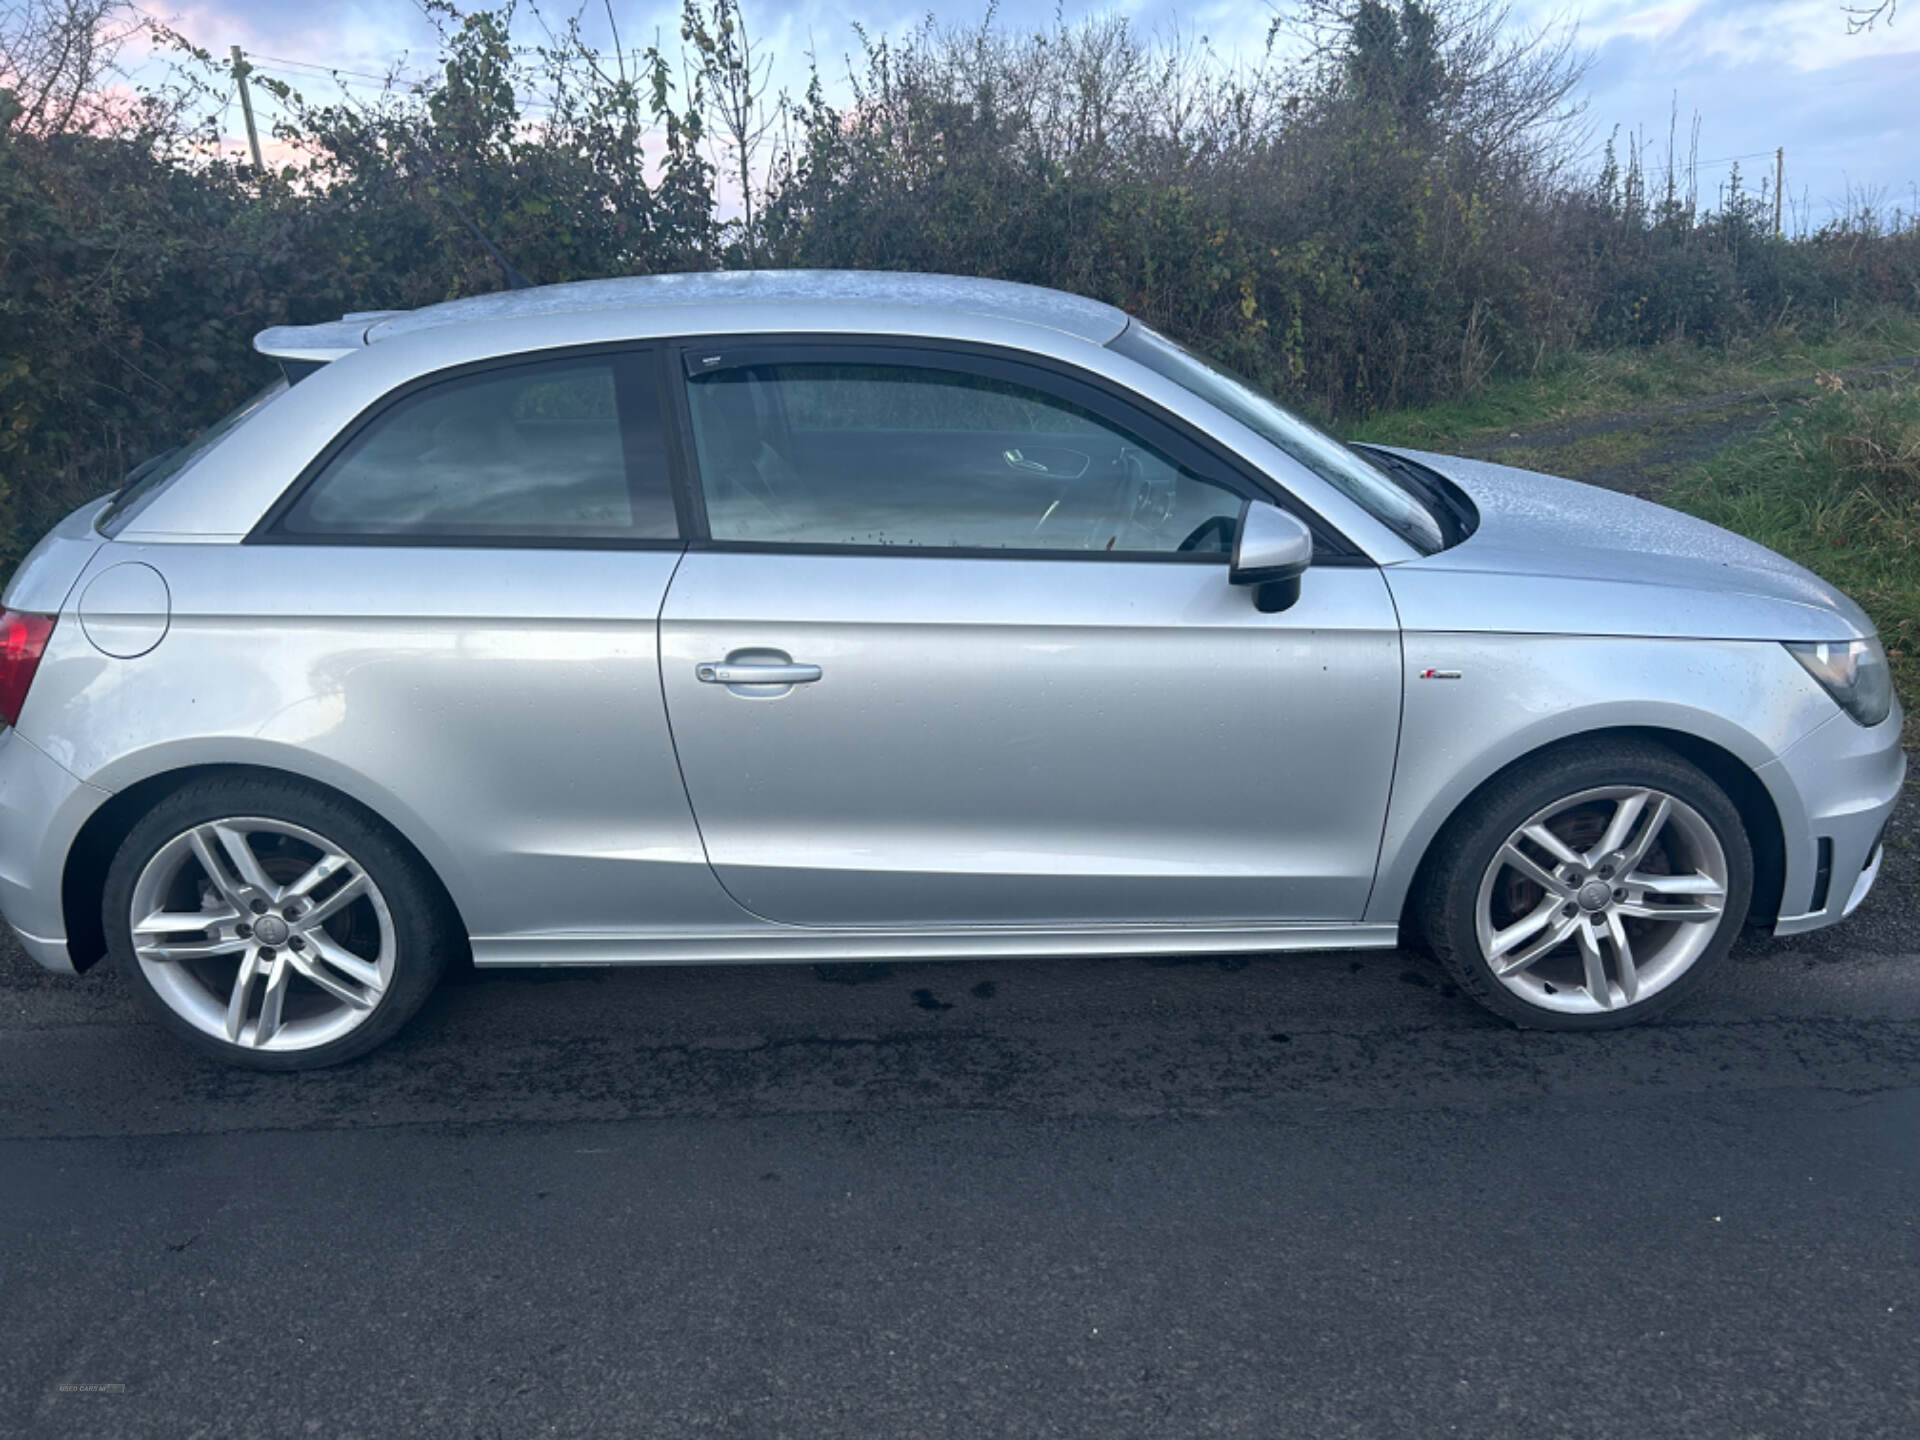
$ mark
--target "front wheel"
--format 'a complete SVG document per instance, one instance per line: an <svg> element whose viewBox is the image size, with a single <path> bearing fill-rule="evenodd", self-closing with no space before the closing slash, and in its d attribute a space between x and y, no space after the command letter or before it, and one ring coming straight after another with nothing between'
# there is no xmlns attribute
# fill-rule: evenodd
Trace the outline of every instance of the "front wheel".
<svg viewBox="0 0 1920 1440"><path fill-rule="evenodd" d="M1737 809L1708 775L1661 747L1631 742L1609 742L1548 752L1498 778L1442 833L1423 898L1429 946L1461 988L1490 1009L1522 1026L1565 1030L1607 1028L1633 1023L1665 1010L1698 985L1731 947L1745 919L1754 881L1751 849Z"/></svg>
<svg viewBox="0 0 1920 1440"><path fill-rule="evenodd" d="M104 919L110 948L131 987L166 1024L195 1048L227 1063L269 1070L310 1069L357 1057L388 1039L420 1008L456 944L444 902L416 859L364 812L330 793L294 780L219 778L189 784L165 799L129 832L108 872Z"/></svg>

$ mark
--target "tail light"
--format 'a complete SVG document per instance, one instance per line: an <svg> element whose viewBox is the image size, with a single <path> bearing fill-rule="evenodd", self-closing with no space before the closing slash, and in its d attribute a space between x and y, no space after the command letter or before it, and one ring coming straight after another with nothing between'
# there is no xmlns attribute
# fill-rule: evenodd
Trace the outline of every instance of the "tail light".
<svg viewBox="0 0 1920 1440"><path fill-rule="evenodd" d="M47 642L55 626L55 617L0 610L0 723L11 726L16 724Z"/></svg>

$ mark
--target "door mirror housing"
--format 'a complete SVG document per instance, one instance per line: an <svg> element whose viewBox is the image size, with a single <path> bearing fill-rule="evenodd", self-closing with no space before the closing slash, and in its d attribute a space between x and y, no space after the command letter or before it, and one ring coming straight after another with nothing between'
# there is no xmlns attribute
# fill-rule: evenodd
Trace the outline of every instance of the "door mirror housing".
<svg viewBox="0 0 1920 1440"><path fill-rule="evenodd" d="M1241 508L1229 570L1231 584L1253 587L1256 608L1265 614L1284 611L1298 600L1302 577L1313 562L1313 534L1301 520L1269 503L1248 499Z"/></svg>

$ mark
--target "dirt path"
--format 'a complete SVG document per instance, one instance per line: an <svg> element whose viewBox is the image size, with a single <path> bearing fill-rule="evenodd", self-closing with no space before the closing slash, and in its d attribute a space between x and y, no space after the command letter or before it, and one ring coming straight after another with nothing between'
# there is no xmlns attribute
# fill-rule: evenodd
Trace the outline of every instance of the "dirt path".
<svg viewBox="0 0 1920 1440"><path fill-rule="evenodd" d="M1647 498L1655 498L1668 481L1689 467L1759 433L1776 416L1782 403L1815 394L1815 378L1811 376L1577 421L1530 427L1502 435L1481 435L1453 442L1457 453L1577 479ZM1856 381L1920 368L1920 357L1909 357L1836 372L1845 380Z"/></svg>

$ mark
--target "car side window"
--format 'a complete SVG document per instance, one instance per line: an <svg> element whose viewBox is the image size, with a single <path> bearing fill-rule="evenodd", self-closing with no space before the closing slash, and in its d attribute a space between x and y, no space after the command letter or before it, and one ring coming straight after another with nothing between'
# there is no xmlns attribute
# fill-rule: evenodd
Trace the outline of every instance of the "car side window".
<svg viewBox="0 0 1920 1440"><path fill-rule="evenodd" d="M570 538L673 539L678 531L662 432L657 369L651 357L608 355L560 358L494 367L435 383L406 395L374 416L326 466L284 515L279 527L289 535L552 540Z"/></svg>
<svg viewBox="0 0 1920 1440"><path fill-rule="evenodd" d="M688 391L700 480L713 540L814 545L1092 552L1125 555L1230 552L1241 498L1235 491L1184 466L1129 430L1060 396L995 375L916 364L804 362L742 365L690 377Z"/></svg>

